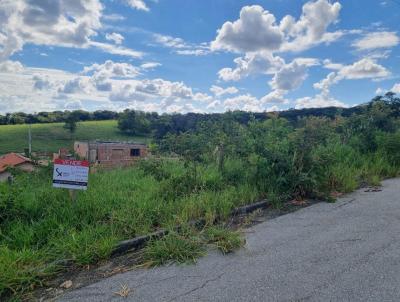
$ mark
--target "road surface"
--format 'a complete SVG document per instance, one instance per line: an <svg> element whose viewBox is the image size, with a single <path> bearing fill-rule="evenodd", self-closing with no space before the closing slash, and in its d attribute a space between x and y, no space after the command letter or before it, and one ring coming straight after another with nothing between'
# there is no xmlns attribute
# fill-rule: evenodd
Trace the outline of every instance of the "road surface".
<svg viewBox="0 0 400 302"><path fill-rule="evenodd" d="M184 265L163 267L147 270L137 270L114 276L91 285L65 294L59 301L209 301L381 301L400 301L400 179L384 180L381 192L367 192L363 189L342 198L335 204L320 203L290 214L273 219L246 230L247 246L234 254L224 256L215 251L210 253L195 265ZM115 294L125 283L131 290L127 298L122 298Z"/></svg>

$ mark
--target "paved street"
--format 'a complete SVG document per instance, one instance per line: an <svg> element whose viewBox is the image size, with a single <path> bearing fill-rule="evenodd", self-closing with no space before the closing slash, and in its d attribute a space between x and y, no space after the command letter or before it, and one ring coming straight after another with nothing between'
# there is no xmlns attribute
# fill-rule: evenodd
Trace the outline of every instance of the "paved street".
<svg viewBox="0 0 400 302"><path fill-rule="evenodd" d="M185 265L164 267L148 270L139 270L117 275L86 287L67 293L58 301L260 301L400 301L400 179L383 181L382 192L365 192L365 189L346 196L334 204L320 203L293 213L259 224L246 230L247 246L234 254L224 256L216 252L211 252L195 265ZM131 291L126 299L113 294L120 289L121 284L127 284Z"/></svg>

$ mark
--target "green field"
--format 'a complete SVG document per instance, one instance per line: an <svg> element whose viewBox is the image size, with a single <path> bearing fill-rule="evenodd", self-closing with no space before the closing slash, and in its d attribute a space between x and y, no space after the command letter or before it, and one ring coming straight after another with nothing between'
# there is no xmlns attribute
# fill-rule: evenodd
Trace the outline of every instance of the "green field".
<svg viewBox="0 0 400 302"><path fill-rule="evenodd" d="M146 138L129 136L120 132L117 127L117 121L111 120L109 121L98 121L80 122L75 133L72 134L67 130L63 128L64 123L38 124L32 125L32 151L57 152L60 147L72 148L74 140L119 140L145 142ZM11 152L24 152L24 149L28 147L28 124L20 125L4 125L0 126L0 154Z"/></svg>

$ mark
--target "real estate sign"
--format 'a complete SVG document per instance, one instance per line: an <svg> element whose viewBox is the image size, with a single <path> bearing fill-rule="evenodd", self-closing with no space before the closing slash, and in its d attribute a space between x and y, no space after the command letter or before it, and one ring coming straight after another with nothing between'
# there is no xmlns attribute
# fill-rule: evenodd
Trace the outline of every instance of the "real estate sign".
<svg viewBox="0 0 400 302"><path fill-rule="evenodd" d="M53 183L53 187L80 190L85 190L87 189L89 169L89 162L87 161L69 160L59 159L54 160Z"/></svg>

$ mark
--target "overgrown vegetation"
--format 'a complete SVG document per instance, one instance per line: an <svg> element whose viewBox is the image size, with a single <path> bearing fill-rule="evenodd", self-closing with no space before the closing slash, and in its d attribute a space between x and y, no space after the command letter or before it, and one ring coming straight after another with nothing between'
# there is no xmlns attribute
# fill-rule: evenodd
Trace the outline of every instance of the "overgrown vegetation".
<svg viewBox="0 0 400 302"><path fill-rule="evenodd" d="M71 259L77 264L84 265L108 257L117 241L148 233L160 228L170 229L169 236L151 243L146 250L146 259L157 265L172 261L191 262L204 253L204 242L215 244L222 252L227 253L241 246L243 242L238 234L213 226L217 221L222 222L228 218L232 208L266 198L278 206L283 201L292 199L315 198L331 200L331 192L349 192L364 184L376 185L382 178L399 176L400 166L399 148L400 144L399 99L394 97L376 100L358 109L358 113L346 118L339 114L332 117L311 117L290 121L275 115L270 115L263 122L251 117L247 123L239 123L232 112L224 114L222 119L200 121L192 131L169 133L155 141L154 152L159 153L157 158L170 158L143 161L133 168L96 173L90 176L89 190L79 194L75 204L69 200L67 192L51 188L51 168L41 170L33 174L16 174L14 185L0 184L0 295L18 292L22 293L40 284L46 276L58 268L52 262L62 259ZM200 218L205 221L206 229L202 232L185 229L189 223ZM178 224L183 231L173 231Z"/></svg>

